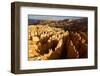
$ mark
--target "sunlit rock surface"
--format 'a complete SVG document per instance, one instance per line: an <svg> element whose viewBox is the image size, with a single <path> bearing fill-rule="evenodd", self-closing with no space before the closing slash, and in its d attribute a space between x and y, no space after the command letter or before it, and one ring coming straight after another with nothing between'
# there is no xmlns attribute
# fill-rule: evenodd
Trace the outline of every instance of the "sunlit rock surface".
<svg viewBox="0 0 100 76"><path fill-rule="evenodd" d="M87 26L87 22L84 18L84 20L71 20L55 21L41 21L39 24L35 25L29 25L28 30L28 59L31 60L43 60L60 59L70 59L83 58L87 58L88 56L88 38L87 29L88 31Z"/></svg>

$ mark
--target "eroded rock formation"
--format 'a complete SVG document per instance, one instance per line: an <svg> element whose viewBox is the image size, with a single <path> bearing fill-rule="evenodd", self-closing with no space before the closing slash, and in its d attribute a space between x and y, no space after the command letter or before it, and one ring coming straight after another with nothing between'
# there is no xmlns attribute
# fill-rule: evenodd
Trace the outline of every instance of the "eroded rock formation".
<svg viewBox="0 0 100 76"><path fill-rule="evenodd" d="M87 21L81 20L64 20L62 21L42 21L37 25L29 25L28 32L28 56L29 60L41 60L58 59L66 59L83 58L87 58L88 56L88 42L87 25ZM84 22L81 22L82 21Z"/></svg>
<svg viewBox="0 0 100 76"><path fill-rule="evenodd" d="M67 50L66 58L87 58L87 51L88 53L87 49L88 45L87 44L87 37L85 36L86 34L82 32L70 32L69 37L66 42L66 52Z"/></svg>
<svg viewBox="0 0 100 76"><path fill-rule="evenodd" d="M51 27L47 25L43 26L45 25L40 25L34 26L36 25L30 25L29 28L29 39L28 37L29 41L29 53L28 57L29 55L29 60L40 60L55 59L59 59L61 56L62 49L64 44L64 41L63 43L65 36L66 38L69 34L70 33L66 31L65 33L64 30L60 28Z"/></svg>

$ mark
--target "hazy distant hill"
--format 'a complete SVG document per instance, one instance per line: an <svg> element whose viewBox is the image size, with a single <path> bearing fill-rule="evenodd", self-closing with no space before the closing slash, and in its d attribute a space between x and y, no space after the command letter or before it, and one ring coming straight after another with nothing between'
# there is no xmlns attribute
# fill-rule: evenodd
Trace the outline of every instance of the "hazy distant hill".
<svg viewBox="0 0 100 76"><path fill-rule="evenodd" d="M64 28L64 30L75 31L82 31L86 32L88 29L87 30L88 24L88 19L87 18L84 18L80 19L72 20L68 19L56 21L45 21L47 20L43 21L40 21L40 24L44 25L48 24L50 26L62 28Z"/></svg>
<svg viewBox="0 0 100 76"><path fill-rule="evenodd" d="M29 25L35 24L34 25L42 24L40 25L46 25L47 24L52 27L64 28L64 30L75 31L82 31L87 32L88 28L87 29L88 25L88 18L84 18L80 19L75 19L77 20L73 19L75 20L69 19L59 20L55 21L57 20L41 20L29 19L28 22Z"/></svg>
<svg viewBox="0 0 100 76"><path fill-rule="evenodd" d="M41 20L29 19L28 20L28 24L30 25L35 24L33 25L38 24L39 24Z"/></svg>

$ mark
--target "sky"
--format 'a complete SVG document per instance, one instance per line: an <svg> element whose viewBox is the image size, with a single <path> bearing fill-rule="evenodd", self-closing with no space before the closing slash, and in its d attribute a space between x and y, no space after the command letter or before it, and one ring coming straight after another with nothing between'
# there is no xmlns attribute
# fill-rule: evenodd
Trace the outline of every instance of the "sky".
<svg viewBox="0 0 100 76"><path fill-rule="evenodd" d="M28 19L43 20L58 20L71 19L80 19L85 17L81 17L69 16L59 16L47 15L28 15Z"/></svg>

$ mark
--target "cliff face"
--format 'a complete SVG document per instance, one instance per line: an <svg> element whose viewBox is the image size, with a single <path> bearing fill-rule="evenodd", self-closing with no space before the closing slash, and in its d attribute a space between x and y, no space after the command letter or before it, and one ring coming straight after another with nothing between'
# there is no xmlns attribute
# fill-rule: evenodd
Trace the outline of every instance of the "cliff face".
<svg viewBox="0 0 100 76"><path fill-rule="evenodd" d="M29 46L28 53L28 59L31 60L41 60L58 59L66 59L83 58L87 58L87 54L88 50L87 49L88 45L87 28L87 20L64 20L62 21L42 21L37 25L29 25L28 32L28 48Z"/></svg>

